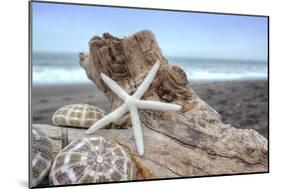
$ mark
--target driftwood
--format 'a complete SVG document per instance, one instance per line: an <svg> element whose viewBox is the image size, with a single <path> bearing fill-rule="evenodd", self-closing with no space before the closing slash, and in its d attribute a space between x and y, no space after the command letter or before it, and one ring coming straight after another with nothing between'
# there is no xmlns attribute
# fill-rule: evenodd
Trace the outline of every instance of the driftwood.
<svg viewBox="0 0 281 189"><path fill-rule="evenodd" d="M84 53L80 53L80 64L85 70L87 75L106 96L109 100L113 110L120 106L123 102L104 84L99 74L103 72L117 82L128 94L132 94L141 82L157 59L159 59L161 64L160 68L148 91L144 94L143 99L151 99L164 102L169 102L181 105L183 108L180 112L141 110L140 115L144 136L144 147L145 151L143 156L138 156L131 128L128 128L131 124L128 114L120 120L112 125L112 129L102 129L95 133L95 135L101 135L118 141L129 148L137 161L149 170L150 174L149 178L158 178L195 176L225 174L245 173L254 172L268 172L268 141L254 130L242 129L237 129L227 124L222 123L220 115L197 95L192 89L187 79L186 73L182 69L177 66L169 64L163 55L152 32L148 31L141 31L123 39L116 38L107 33L101 37L95 36L89 41L90 51L88 54ZM70 129L70 139L82 136L85 130L79 131L73 136ZM128 129L115 129L117 128L126 128Z"/></svg>

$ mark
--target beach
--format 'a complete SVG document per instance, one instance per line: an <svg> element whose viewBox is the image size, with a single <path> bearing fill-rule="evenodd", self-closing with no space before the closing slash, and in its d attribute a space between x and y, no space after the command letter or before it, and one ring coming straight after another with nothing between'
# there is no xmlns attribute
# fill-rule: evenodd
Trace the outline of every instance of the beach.
<svg viewBox="0 0 281 189"><path fill-rule="evenodd" d="M218 81L211 81L207 80L205 81L197 81L191 82L191 86L196 93L219 113L222 117L223 122L230 124L235 127L245 129L254 129L262 135L268 138L268 84L267 80L240 80ZM32 111L33 123L53 124L52 123L51 119L54 112L62 106L75 103L85 103L97 106L103 109L109 114L110 108L110 104L104 94L98 90L94 84L67 84L65 85L33 85L32 90L32 100L31 105Z"/></svg>

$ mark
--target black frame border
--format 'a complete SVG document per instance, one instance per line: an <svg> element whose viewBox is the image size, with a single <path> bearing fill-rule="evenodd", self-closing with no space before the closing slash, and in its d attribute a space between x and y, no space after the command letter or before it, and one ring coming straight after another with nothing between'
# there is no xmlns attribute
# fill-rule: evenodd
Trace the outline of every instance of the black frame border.
<svg viewBox="0 0 281 189"><path fill-rule="evenodd" d="M270 16L266 15L246 14L219 12L196 11L188 10L167 9L159 8L136 7L128 6L107 5L95 4L82 3L64 2L50 1L34 0L30 0L28 3L28 24L29 22L28 31L28 169L28 188L43 188L64 187L94 185L109 184L130 183L151 181L172 180L184 179L197 178L220 177L225 176L235 176L246 175L263 174L270 173L270 126L270 88L269 90L270 84L270 48ZM99 7L122 8L132 9L147 10L151 10L166 11L175 12L198 13L209 14L226 15L239 16L262 17L267 18L267 81L268 89L267 87L268 99L268 154L267 171L261 172L246 173L226 174L209 175L201 176L178 177L166 178L153 179L137 180L127 181L105 182L93 183L81 184L59 185L54 185L38 186L32 187L31 178L31 169L32 169L30 160L31 156L31 152L32 118L32 101L31 97L32 93L32 54L33 48L32 43L33 37L32 28L33 30L32 15L32 3L61 4L67 5L90 6Z"/></svg>

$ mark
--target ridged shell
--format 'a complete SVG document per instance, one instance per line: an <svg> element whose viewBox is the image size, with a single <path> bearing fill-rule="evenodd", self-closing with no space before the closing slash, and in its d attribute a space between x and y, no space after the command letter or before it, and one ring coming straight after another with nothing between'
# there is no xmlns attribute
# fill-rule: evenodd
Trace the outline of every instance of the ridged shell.
<svg viewBox="0 0 281 189"><path fill-rule="evenodd" d="M109 182L131 180L135 177L135 167L130 155L123 147L116 143L103 137L95 137L89 138L79 139L74 141L63 149L62 152L57 155L52 166L51 171L49 175L50 182L55 185L76 184L88 183L105 182Z"/></svg>
<svg viewBox="0 0 281 189"><path fill-rule="evenodd" d="M32 163L31 161L32 169L32 186L37 186L43 180L45 176L49 173L53 159L54 159L52 149L52 145L50 139L42 132L38 129L33 127L32 132Z"/></svg>
<svg viewBox="0 0 281 189"><path fill-rule="evenodd" d="M52 119L53 123L53 124L63 126L72 126L77 127L88 128L93 124L100 119L105 115L104 111L97 107L91 105L79 103L80 104L73 104L62 107L55 112Z"/></svg>

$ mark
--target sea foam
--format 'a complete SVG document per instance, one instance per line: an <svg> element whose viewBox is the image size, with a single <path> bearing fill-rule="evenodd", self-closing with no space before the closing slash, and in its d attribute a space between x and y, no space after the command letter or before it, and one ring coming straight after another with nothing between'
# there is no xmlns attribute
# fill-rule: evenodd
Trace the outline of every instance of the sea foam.
<svg viewBox="0 0 281 189"><path fill-rule="evenodd" d="M228 80L251 79L267 79L267 65L266 61L257 61L235 60L204 59L200 58L167 57L168 61L171 64L176 65L182 68L186 72L187 76L190 81L197 80ZM83 83L92 83L87 77L84 69L80 67L79 63L78 54L72 53L34 53L32 60L32 76L33 84L60 84Z"/></svg>

